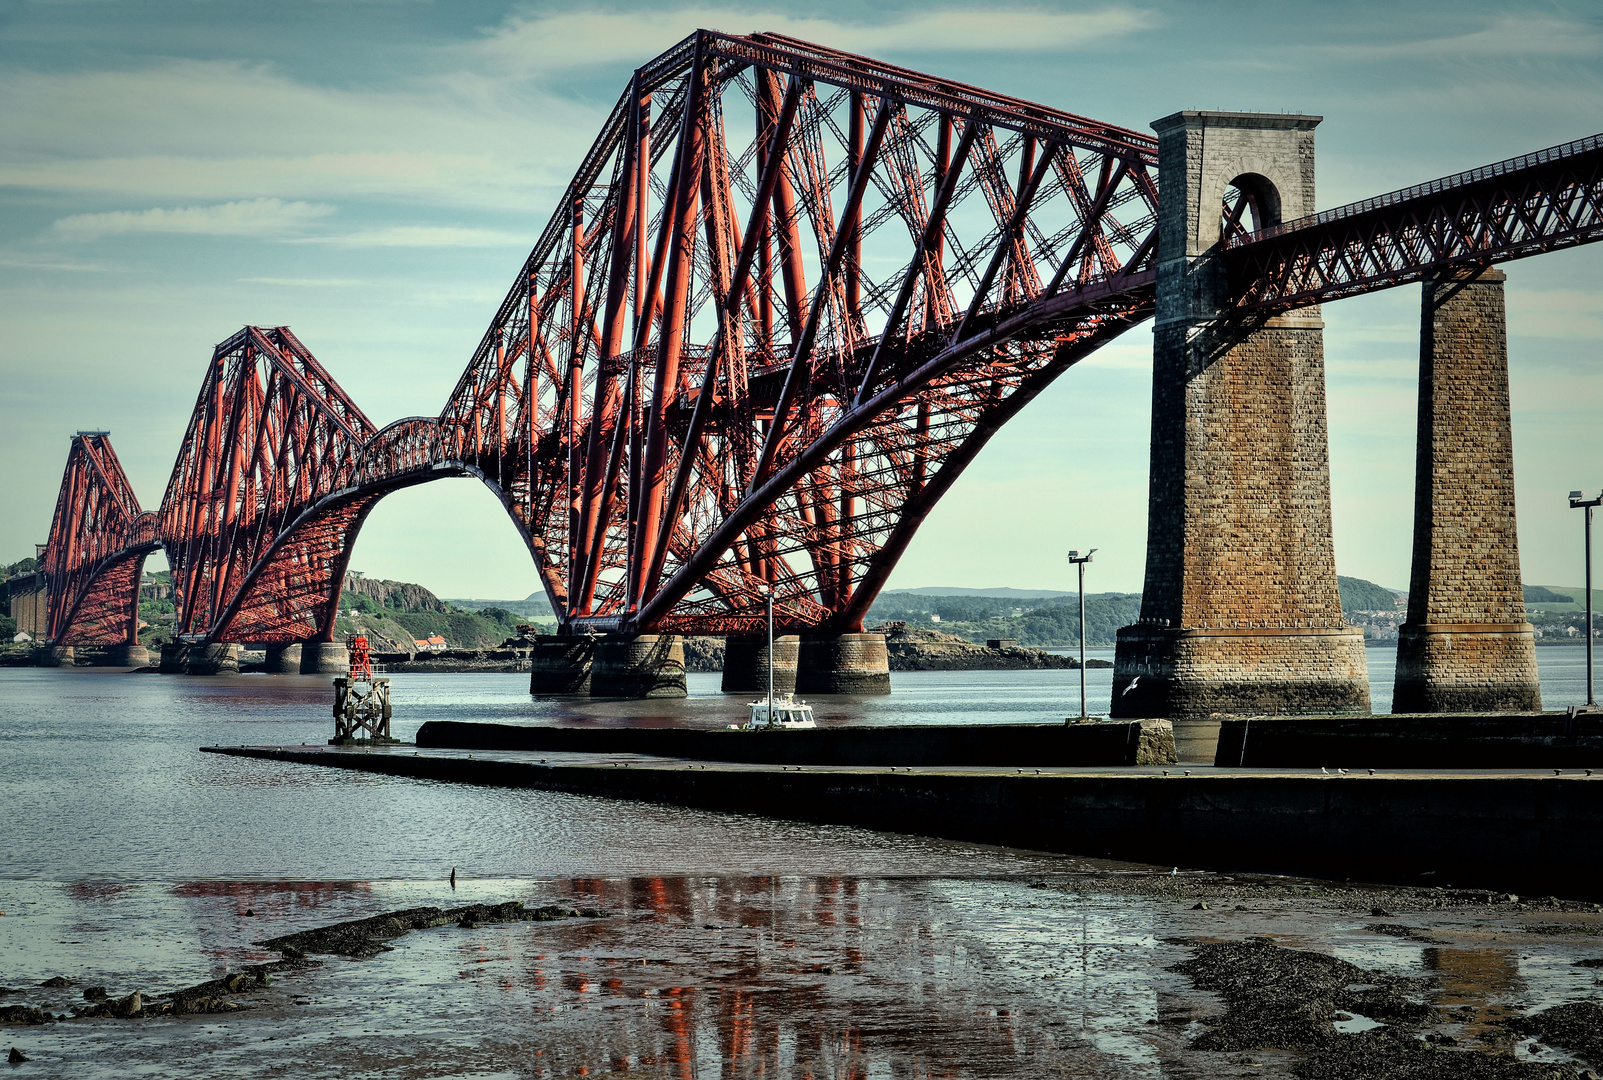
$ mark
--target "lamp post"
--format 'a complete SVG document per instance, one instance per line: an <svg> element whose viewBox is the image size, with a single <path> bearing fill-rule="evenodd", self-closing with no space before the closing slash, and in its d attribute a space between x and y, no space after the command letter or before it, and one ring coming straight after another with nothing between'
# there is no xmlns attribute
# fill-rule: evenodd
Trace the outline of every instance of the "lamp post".
<svg viewBox="0 0 1603 1080"><path fill-rule="evenodd" d="M1081 707L1079 715L1082 720L1087 717L1086 679L1086 641L1085 596L1084 585L1086 564L1092 560L1092 556L1097 549L1090 549L1083 555L1076 549L1069 552L1067 556L1070 562L1076 564L1078 571L1080 673L1080 699Z"/></svg>
<svg viewBox="0 0 1603 1080"><path fill-rule="evenodd" d="M1585 579L1585 623L1584 632L1586 648L1587 682L1587 708L1596 707L1594 688L1592 584L1592 555L1591 526L1593 509L1603 503L1603 493L1589 501L1581 491L1570 491L1569 496L1569 507L1584 509Z"/></svg>
<svg viewBox="0 0 1603 1080"><path fill-rule="evenodd" d="M759 594L765 598L767 626L767 699L768 725L773 726L774 690L773 651L774 644L773 625L773 599L771 586L761 583L757 587Z"/></svg>

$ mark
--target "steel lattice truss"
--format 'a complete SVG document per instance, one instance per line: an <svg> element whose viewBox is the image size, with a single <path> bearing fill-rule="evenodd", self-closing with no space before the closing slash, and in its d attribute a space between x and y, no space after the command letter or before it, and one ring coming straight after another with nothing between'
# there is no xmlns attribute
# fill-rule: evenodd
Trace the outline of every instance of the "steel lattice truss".
<svg viewBox="0 0 1603 1080"><path fill-rule="evenodd" d="M1265 313L1332 300L1414 281L1457 264L1501 262L1603 239L1603 134L1593 136L1251 233L1239 232L1227 239L1224 255L1232 295L1241 310Z"/></svg>
<svg viewBox="0 0 1603 1080"><path fill-rule="evenodd" d="M137 642L139 583L145 556L157 548L155 514L143 513L105 432L80 432L73 437L43 562L49 600L48 638L58 645L107 645Z"/></svg>
<svg viewBox="0 0 1603 1080"><path fill-rule="evenodd" d="M302 640L331 633L339 587L360 520L378 496L357 494L332 506L329 497L352 489L362 449L374 434L375 427L288 329L245 328L215 349L159 513L159 529L176 585L178 631L234 641Z"/></svg>
<svg viewBox="0 0 1603 1080"><path fill-rule="evenodd" d="M102 436L76 439L51 535L51 628L57 641L100 640L137 604L138 563L159 537L175 573L179 633L214 640L277 642L329 638L351 546L367 513L384 493L443 476L477 476L498 495L523 537L566 630L756 632L762 623L761 589L772 588L783 630L855 630L922 520L996 430L1073 363L1154 312L1157 148L1150 136L770 33L738 37L701 31L636 71L438 416L405 418L378 431L288 330L246 327L216 349L156 524L139 512ZM1222 209L1229 283L1245 318L1403 283L1450 265L1514 258L1600 238L1599 137L1286 224L1248 233L1244 192Z"/></svg>
<svg viewBox="0 0 1603 1080"><path fill-rule="evenodd" d="M1071 363L1149 314L1157 198L1151 137L775 35L736 37L700 32L637 72L480 345L440 422L447 457L473 461L509 493L556 609L570 627L715 633L755 629L762 615L758 586L772 586L782 627L853 629L920 521L996 428Z"/></svg>

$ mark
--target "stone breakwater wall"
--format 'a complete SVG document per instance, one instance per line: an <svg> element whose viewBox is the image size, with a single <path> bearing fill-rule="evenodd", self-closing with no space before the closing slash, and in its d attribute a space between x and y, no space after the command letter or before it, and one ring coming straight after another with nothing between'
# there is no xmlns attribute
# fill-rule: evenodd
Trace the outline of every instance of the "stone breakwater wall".
<svg viewBox="0 0 1603 1080"><path fill-rule="evenodd" d="M751 732L673 728L594 728L535 726L432 720L418 729L416 745L421 748L643 754L689 759L760 764L852 766L1081 766L1169 764L1177 761L1172 726L1164 720L1113 723L913 726L822 728L772 732Z"/></svg>
<svg viewBox="0 0 1603 1080"><path fill-rule="evenodd" d="M513 760L395 751L202 747L203 751L350 769L410 778L548 790L897 832L1083 856L1131 859L1151 863L1487 889L1591 899L1603 898L1596 866L1603 858L1603 779L1541 774L1347 776L1221 773L1148 770L1037 772L1032 768L907 771L699 765L681 760L610 762Z"/></svg>
<svg viewBox="0 0 1603 1080"><path fill-rule="evenodd" d="M1564 713L1451 714L1431 713L1280 718L1262 717L1225 719L1220 726L1214 762L1220 766L1345 768L1351 770L1394 768L1479 768L1603 769L1603 714L1568 715Z"/></svg>

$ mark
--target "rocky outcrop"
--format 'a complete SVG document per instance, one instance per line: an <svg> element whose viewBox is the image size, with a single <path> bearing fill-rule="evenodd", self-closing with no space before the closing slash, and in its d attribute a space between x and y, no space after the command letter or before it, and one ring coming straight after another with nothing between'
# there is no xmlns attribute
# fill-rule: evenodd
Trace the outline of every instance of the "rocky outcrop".
<svg viewBox="0 0 1603 1080"><path fill-rule="evenodd" d="M995 648L975 644L957 636L930 630L902 626L891 628L887 633L886 641L891 671L1076 669L1079 665L1076 658L1015 645ZM1105 661L1091 661L1087 666L1107 665Z"/></svg>
<svg viewBox="0 0 1603 1080"><path fill-rule="evenodd" d="M428 611L444 613L448 610L444 602L429 590L416 584L347 576L344 585L345 594L366 596L381 607L402 611Z"/></svg>

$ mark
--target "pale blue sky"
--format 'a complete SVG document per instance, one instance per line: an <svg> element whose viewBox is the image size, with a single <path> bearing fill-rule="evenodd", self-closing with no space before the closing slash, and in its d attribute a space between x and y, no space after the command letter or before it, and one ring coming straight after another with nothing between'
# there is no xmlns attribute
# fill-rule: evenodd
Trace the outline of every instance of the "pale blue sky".
<svg viewBox="0 0 1603 1080"><path fill-rule="evenodd" d="M376 422L437 411L631 69L698 27L782 31L1135 128L1182 107L1318 112L1318 203L1323 208L1603 130L1603 22L1594 3L1149 3L982 5L815 3L804 9L742 5L584 7L493 3L10 3L0 5L0 562L24 556L46 535L70 433L107 427L145 507L158 505L210 348L244 323L289 324ZM1144 326L1066 375L996 438L924 526L890 585L1071 587L1065 548L1099 546L1093 588L1138 590L1144 556L1150 333ZM1580 579L1579 520L1562 498L1571 487L1603 488L1603 244L1507 266L1517 479L1525 581L1572 584ZM1405 588L1410 564L1418 286L1326 307L1337 560L1340 571ZM473 481L404 490L379 505L363 532L353 565L371 574L422 582L445 596L522 596L537 587L526 555L494 499Z"/></svg>

